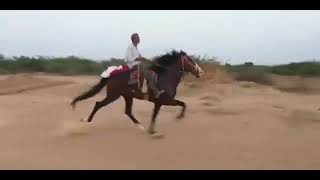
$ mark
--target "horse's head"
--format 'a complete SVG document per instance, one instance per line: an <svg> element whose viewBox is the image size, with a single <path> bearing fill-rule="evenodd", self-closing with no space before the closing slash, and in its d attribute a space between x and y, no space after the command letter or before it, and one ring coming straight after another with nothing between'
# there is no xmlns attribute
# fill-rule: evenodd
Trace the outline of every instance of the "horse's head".
<svg viewBox="0 0 320 180"><path fill-rule="evenodd" d="M173 64L177 65L179 72L180 71L186 73L190 72L191 73L196 77L199 78L203 76L204 74L204 72L202 68L189 56L184 52L182 51L179 52L174 50L172 51L154 59L155 62L160 65L160 67L155 65L154 65L152 69L159 73L167 71L166 70L166 68L161 68L164 67L168 67L173 65Z"/></svg>
<svg viewBox="0 0 320 180"><path fill-rule="evenodd" d="M189 56L184 52L182 51L180 51L180 55L181 69L182 72L188 72L192 73L195 77L199 78L203 76L204 74L204 70Z"/></svg>

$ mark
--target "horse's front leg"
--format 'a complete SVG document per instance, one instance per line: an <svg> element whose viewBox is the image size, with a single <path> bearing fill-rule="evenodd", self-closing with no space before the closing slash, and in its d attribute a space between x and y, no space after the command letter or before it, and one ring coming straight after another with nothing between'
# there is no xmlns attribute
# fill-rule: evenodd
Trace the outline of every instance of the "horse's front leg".
<svg viewBox="0 0 320 180"><path fill-rule="evenodd" d="M171 104L168 105L175 106L181 106L182 108L180 113L177 117L177 119L181 119L185 116L186 104L185 102L178 100L173 100L172 99Z"/></svg>
<svg viewBox="0 0 320 180"><path fill-rule="evenodd" d="M148 131L148 133L154 137L163 137L163 135L159 133L158 133L154 130L155 128L156 118L158 114L161 107L161 105L157 103L156 102L153 110L153 112L152 117Z"/></svg>

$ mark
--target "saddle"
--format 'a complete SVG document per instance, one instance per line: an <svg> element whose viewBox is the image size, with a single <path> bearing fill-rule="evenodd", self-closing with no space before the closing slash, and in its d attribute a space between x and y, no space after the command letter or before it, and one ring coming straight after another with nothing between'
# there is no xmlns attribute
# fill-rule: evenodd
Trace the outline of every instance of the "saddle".
<svg viewBox="0 0 320 180"><path fill-rule="evenodd" d="M127 65L122 65L118 66L111 66L106 69L101 75L101 77L106 78L110 78L115 76L124 72L131 71L130 73L130 77L128 83L128 85L134 89L134 90L139 91L141 91L137 93L148 93L148 88L146 80L143 74L143 72L140 66L139 65L135 65L131 70ZM155 72L153 71L151 71L153 75L153 79L154 77L156 82L157 79L157 76Z"/></svg>
<svg viewBox="0 0 320 180"><path fill-rule="evenodd" d="M130 74L130 78L128 83L130 86L135 85L137 86L138 90L141 90L139 91L143 92L147 93L148 88L147 84L147 80L144 76L143 72L139 65L136 65L133 69L131 73ZM156 82L157 79L157 75L154 71L150 70Z"/></svg>

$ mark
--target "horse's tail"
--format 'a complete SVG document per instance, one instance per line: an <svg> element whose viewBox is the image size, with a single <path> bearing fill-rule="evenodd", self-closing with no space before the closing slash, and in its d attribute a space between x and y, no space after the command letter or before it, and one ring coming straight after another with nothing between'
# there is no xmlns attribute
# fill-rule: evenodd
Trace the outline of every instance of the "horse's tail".
<svg viewBox="0 0 320 180"><path fill-rule="evenodd" d="M80 101L87 99L91 97L92 97L100 92L104 87L107 83L109 79L107 78L103 78L99 81L100 82L92 87L92 88L85 92L73 99L72 103L71 101L71 106L73 106L73 108L74 108L77 102Z"/></svg>

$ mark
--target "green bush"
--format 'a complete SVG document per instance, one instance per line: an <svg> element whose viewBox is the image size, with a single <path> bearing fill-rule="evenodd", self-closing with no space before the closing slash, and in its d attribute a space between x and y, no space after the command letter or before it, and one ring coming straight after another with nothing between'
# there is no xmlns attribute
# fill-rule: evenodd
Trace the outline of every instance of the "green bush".
<svg viewBox="0 0 320 180"><path fill-rule="evenodd" d="M88 74L99 74L106 68L110 66L125 64L125 60L112 58L109 60L99 61L95 61L74 56L64 57L60 58L40 56L34 57L30 57L24 56L8 58L0 54L0 74L16 73L43 72L63 74L67 75ZM219 63L216 57L211 58L199 56L191 56L194 60L208 72L215 72L218 67L223 68L228 72L235 74L235 78L240 81L251 81L264 84L270 84L271 82L268 74L271 73L282 75L290 75L305 76L309 77L316 76L320 77L320 62L313 61L297 63L292 63L284 65L274 66L263 66L255 65L251 62L247 62L241 65L231 65L226 63L224 66Z"/></svg>
<svg viewBox="0 0 320 180"><path fill-rule="evenodd" d="M320 62L311 61L307 62L296 63L292 63L284 65L274 66L271 68L271 72L275 74L284 75L292 75L306 77L319 77L320 75Z"/></svg>
<svg viewBox="0 0 320 180"><path fill-rule="evenodd" d="M269 70L268 67L264 66L254 66L240 65L236 65L234 66L225 66L226 71L232 74L233 74L235 80L240 81L248 81L257 83L261 84L270 85L272 84L272 79L269 74Z"/></svg>
<svg viewBox="0 0 320 180"><path fill-rule="evenodd" d="M9 74L9 72L7 70L0 68L0 74L3 74L1 75L5 74Z"/></svg>
<svg viewBox="0 0 320 180"><path fill-rule="evenodd" d="M270 76L266 72L260 71L250 70L246 70L248 71L239 71L236 73L235 74L235 79L239 81L248 81L257 83L262 84L268 85L272 85L272 80Z"/></svg>
<svg viewBox="0 0 320 180"><path fill-rule="evenodd" d="M40 72L55 73L67 75L86 74L98 74L102 72L106 67L113 65L119 65L124 63L124 60L118 59L112 59L109 61L105 61L99 62L73 56L66 57L62 58L52 58L40 56L36 57L31 57L22 56L18 57L13 57L9 59L0 59L0 74L15 73L25 73Z"/></svg>

